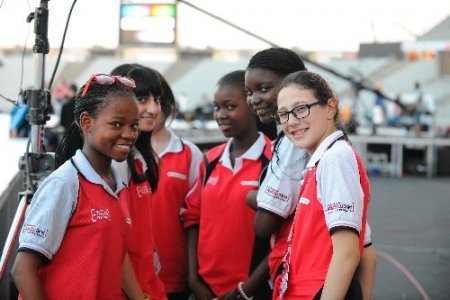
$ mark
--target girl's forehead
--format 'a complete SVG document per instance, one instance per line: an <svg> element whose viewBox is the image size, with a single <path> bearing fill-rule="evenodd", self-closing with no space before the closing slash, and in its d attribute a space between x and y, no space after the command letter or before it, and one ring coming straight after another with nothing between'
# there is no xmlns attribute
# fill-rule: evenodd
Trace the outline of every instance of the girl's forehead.
<svg viewBox="0 0 450 300"><path fill-rule="evenodd" d="M279 109L285 106L288 106L293 103L304 104L308 103L316 99L313 90L308 89L304 89L293 85L290 85L280 90L277 100Z"/></svg>
<svg viewBox="0 0 450 300"><path fill-rule="evenodd" d="M125 106L128 107L132 108L137 107L137 103L136 98L134 95L130 94L114 94L116 95L111 95L105 100L105 104L104 109L109 109L107 108L113 109L120 106L121 107Z"/></svg>
<svg viewBox="0 0 450 300"><path fill-rule="evenodd" d="M246 100L246 94L245 90L241 87L236 85L230 84L224 84L226 85L222 85L218 86L214 96L215 99L224 97L227 98L242 98L245 102Z"/></svg>
<svg viewBox="0 0 450 300"><path fill-rule="evenodd" d="M245 78L246 82L249 81L277 81L277 82L281 80L283 76L269 69L265 68L257 67L259 68L252 68L248 70L247 70Z"/></svg>

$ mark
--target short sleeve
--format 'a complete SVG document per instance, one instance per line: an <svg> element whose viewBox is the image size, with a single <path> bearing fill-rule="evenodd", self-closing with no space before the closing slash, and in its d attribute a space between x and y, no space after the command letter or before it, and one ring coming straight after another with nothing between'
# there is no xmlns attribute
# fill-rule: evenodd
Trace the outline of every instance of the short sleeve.
<svg viewBox="0 0 450 300"><path fill-rule="evenodd" d="M203 176L198 176L196 182L190 192L187 196L185 200L185 205L180 211L180 217L182 221L184 228L187 228L199 224L200 220L201 203L203 183ZM199 173L204 174L205 167L203 162L201 162L199 168Z"/></svg>
<svg viewBox="0 0 450 300"><path fill-rule="evenodd" d="M203 161L203 155L199 148L195 145L188 141L182 141L190 148L191 152L191 160L189 168L189 182L190 190L188 193L188 195L194 191L195 191L198 179L200 176L200 181L204 180L203 179L203 175L201 171L200 165Z"/></svg>
<svg viewBox="0 0 450 300"><path fill-rule="evenodd" d="M317 181L318 197L322 204L327 225L330 230L337 227L350 227L360 232L362 227L363 199L363 191L360 182L360 177L356 159L352 149L344 142L337 144L324 155L320 161L316 176Z"/></svg>
<svg viewBox="0 0 450 300"><path fill-rule="evenodd" d="M25 218L19 239L19 251L27 249L38 252L50 260L58 250L62 241L69 221L76 207L79 187L78 178L75 172L75 176L69 182L63 178L51 175L43 181L33 197L27 212Z"/></svg>

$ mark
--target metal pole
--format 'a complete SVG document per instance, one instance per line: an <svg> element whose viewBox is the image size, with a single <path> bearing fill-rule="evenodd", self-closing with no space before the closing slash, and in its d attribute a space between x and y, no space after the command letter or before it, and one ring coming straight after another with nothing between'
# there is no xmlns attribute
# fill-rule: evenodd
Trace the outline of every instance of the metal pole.
<svg viewBox="0 0 450 300"><path fill-rule="evenodd" d="M19 206L18 207L11 225L11 229L16 229L14 230L10 230L6 239L5 244L3 248L0 263L0 280L2 279L5 272L7 268L9 260L13 251L13 250L18 233L17 229L21 227L27 209L27 205L26 196L22 196L19 202Z"/></svg>
<svg viewBox="0 0 450 300"><path fill-rule="evenodd" d="M48 109L50 106L50 92L46 90L44 86L45 78L45 55L49 53L48 32L48 0L40 0L40 6L26 18L28 23L34 20L34 32L36 36L33 51L35 54L35 74L34 89L24 91L24 101L29 107L28 119L31 125L31 129L30 136L25 155L20 158L19 167L24 173L25 183L25 191L19 194L19 204L7 237L2 253L0 261L0 280L2 280L12 252L15 246L17 237L23 222L24 217L29 203L39 183L49 174L54 170L54 155L43 152L43 144L44 126L48 118Z"/></svg>

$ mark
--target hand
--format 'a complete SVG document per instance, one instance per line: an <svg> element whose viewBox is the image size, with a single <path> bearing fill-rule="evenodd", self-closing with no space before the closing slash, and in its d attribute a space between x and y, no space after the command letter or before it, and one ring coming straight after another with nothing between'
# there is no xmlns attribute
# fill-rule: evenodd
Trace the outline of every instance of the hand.
<svg viewBox="0 0 450 300"><path fill-rule="evenodd" d="M194 281L190 281L189 286L191 291L195 297L196 300L210 300L214 298L213 294L208 287L199 280L192 280Z"/></svg>
<svg viewBox="0 0 450 300"><path fill-rule="evenodd" d="M237 296L239 292L235 289L228 291L223 294L216 299L221 300L234 300L239 298Z"/></svg>

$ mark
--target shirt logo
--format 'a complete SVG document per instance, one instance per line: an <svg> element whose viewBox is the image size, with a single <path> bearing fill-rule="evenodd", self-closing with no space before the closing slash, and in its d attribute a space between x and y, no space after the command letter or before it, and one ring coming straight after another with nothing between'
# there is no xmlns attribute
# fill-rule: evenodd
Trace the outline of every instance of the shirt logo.
<svg viewBox="0 0 450 300"><path fill-rule="evenodd" d="M282 201L284 202L288 202L290 198L290 194L287 195L282 193L276 189L269 186L267 186L264 192L266 194L269 196Z"/></svg>
<svg viewBox="0 0 450 300"><path fill-rule="evenodd" d="M33 225L28 224L23 226L22 232L25 233L31 234L35 236L40 238L44 238L47 236L48 232L48 230L41 229L34 225Z"/></svg>
<svg viewBox="0 0 450 300"><path fill-rule="evenodd" d="M301 204L308 205L310 202L311 201L307 198L302 197L299 199L299 203Z"/></svg>
<svg viewBox="0 0 450 300"><path fill-rule="evenodd" d="M167 176L170 177L172 177L177 178L182 180L186 180L187 176L184 174L176 172L169 171L168 173L167 171Z"/></svg>
<svg viewBox="0 0 450 300"><path fill-rule="evenodd" d="M150 188L147 184L143 184L136 187L136 190L139 198L141 198L145 196L146 195L151 193L151 189Z"/></svg>
<svg viewBox="0 0 450 300"><path fill-rule="evenodd" d="M98 221L104 220L111 221L111 217L109 209L91 209L91 219L94 223Z"/></svg>
<svg viewBox="0 0 450 300"><path fill-rule="evenodd" d="M325 212L329 213L338 212L336 211L347 212L354 212L355 210L354 204L353 202L350 204L338 202L334 202L336 203L331 203L326 205L325 210Z"/></svg>

